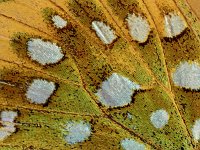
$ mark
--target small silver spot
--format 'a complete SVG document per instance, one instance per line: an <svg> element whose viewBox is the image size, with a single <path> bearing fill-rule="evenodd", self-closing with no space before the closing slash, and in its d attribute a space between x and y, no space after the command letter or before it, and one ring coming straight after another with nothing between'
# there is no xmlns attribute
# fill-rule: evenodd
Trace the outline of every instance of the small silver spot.
<svg viewBox="0 0 200 150"><path fill-rule="evenodd" d="M72 122L68 122L65 129L67 131L67 135L65 135L65 141L69 144L75 144L81 142L82 142L88 139L91 134L91 127L89 123L84 121L79 121L81 122L75 121L70 121Z"/></svg>
<svg viewBox="0 0 200 150"><path fill-rule="evenodd" d="M38 79L34 79L32 83L28 88L27 92L26 93L26 97L33 103L39 104L43 104L47 102L48 99L54 91L55 89L55 84L53 82L49 82L45 80Z"/></svg>
<svg viewBox="0 0 200 150"><path fill-rule="evenodd" d="M183 18L178 15L174 13L169 13L169 15L165 15L164 20L165 18L165 29L166 37L171 37L171 38L176 36L180 34L185 30L186 26L186 24Z"/></svg>
<svg viewBox="0 0 200 150"><path fill-rule="evenodd" d="M130 121L131 120L133 119L133 115L131 113L127 113L127 117Z"/></svg>
<svg viewBox="0 0 200 150"><path fill-rule="evenodd" d="M128 14L128 16L126 20L128 24L129 32L133 39L141 43L145 42L147 39L150 31L150 27L149 24L146 19L145 19L139 15L140 16L136 16L133 12L133 14Z"/></svg>
<svg viewBox="0 0 200 150"><path fill-rule="evenodd" d="M200 140L200 119L196 120L192 128L192 132L193 136L196 141Z"/></svg>
<svg viewBox="0 0 200 150"><path fill-rule="evenodd" d="M93 21L92 24L92 29L93 29L95 30L97 35L101 40L104 44L111 44L117 37L112 29L108 26L102 22L98 21Z"/></svg>
<svg viewBox="0 0 200 150"><path fill-rule="evenodd" d="M162 128L168 123L169 117L168 112L167 114L166 110L162 109L158 110L156 110L156 111L152 113L150 118L151 122L155 128L161 129Z"/></svg>
<svg viewBox="0 0 200 150"><path fill-rule="evenodd" d="M0 128L0 141L3 141L4 140L12 134L12 133L4 130L4 128Z"/></svg>
<svg viewBox="0 0 200 150"><path fill-rule="evenodd" d="M63 19L63 18L58 15L56 15L52 17L52 21L53 21L55 26L58 28L63 28L67 25L67 21Z"/></svg>
<svg viewBox="0 0 200 150"><path fill-rule="evenodd" d="M15 124L14 125L14 120L17 116L17 112L11 111L2 111L1 114L1 120L3 127L0 128L0 141L3 141L4 140L9 136L16 131Z"/></svg>
<svg viewBox="0 0 200 150"><path fill-rule="evenodd" d="M2 111L1 114L1 120L4 122L13 122L14 120L17 116L17 112L9 111Z"/></svg>
<svg viewBox="0 0 200 150"><path fill-rule="evenodd" d="M121 141L121 145L124 150L145 150L145 145L138 142L132 139L125 138L125 139Z"/></svg>

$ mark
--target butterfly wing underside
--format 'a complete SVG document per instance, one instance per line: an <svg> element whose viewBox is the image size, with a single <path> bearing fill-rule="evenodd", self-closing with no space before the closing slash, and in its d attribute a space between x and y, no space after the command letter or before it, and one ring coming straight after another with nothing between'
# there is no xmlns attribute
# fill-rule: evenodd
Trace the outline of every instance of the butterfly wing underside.
<svg viewBox="0 0 200 150"><path fill-rule="evenodd" d="M0 149L101 149L123 149L128 150L133 148L140 149L200 149L199 141L200 137L200 100L200 75L200 26L198 18L199 12L190 1L182 0L126 0L31 0L0 0L0 96L1 125L0 130Z"/></svg>

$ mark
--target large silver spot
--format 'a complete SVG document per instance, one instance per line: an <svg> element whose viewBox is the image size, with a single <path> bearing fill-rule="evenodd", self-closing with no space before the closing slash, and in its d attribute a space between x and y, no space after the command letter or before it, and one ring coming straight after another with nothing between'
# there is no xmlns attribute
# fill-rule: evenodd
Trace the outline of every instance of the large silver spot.
<svg viewBox="0 0 200 150"><path fill-rule="evenodd" d="M40 39L32 39L27 42L28 47L28 55L34 60L43 65L49 64L53 64L57 62L62 59L64 55L63 55L61 51L62 51L60 47L59 47L54 43L48 42L48 41L46 42Z"/></svg>
<svg viewBox="0 0 200 150"><path fill-rule="evenodd" d="M125 139L121 141L121 145L124 150L145 150L145 145L138 142L132 139L125 138Z"/></svg>
<svg viewBox="0 0 200 150"><path fill-rule="evenodd" d="M165 18L165 29L166 37L171 37L171 38L176 36L180 34L186 27L186 24L182 17L181 17L178 15L173 13L169 13L169 15L165 15L164 20Z"/></svg>
<svg viewBox="0 0 200 150"><path fill-rule="evenodd" d="M63 129L67 131L67 135L65 135L65 141L69 144L75 144L81 142L82 142L88 139L91 134L91 127L89 123L84 121L79 121L81 122L75 121L70 121L72 122L68 122L65 129Z"/></svg>
<svg viewBox="0 0 200 150"><path fill-rule="evenodd" d="M189 89L191 89L198 90L200 87L200 67L198 63L194 62L190 63L186 62L184 62L180 64L172 75L173 83L174 81L175 85Z"/></svg>
<svg viewBox="0 0 200 150"><path fill-rule="evenodd" d="M129 80L129 79L117 74L118 73L113 73L107 80L102 83L101 89L98 90L96 94L98 97L100 102L104 105L109 107L113 107L124 106L130 103L132 99L131 98L131 97L135 90L137 90L141 87L139 85Z"/></svg>
<svg viewBox="0 0 200 150"><path fill-rule="evenodd" d="M141 43L145 42L147 39L150 31L150 27L148 22L147 21L147 20L140 16L136 16L133 12L133 14L128 14L128 16L126 20L128 24L129 32L133 39Z"/></svg>
<svg viewBox="0 0 200 150"><path fill-rule="evenodd" d="M48 99L54 91L55 89L55 84L53 82L49 82L45 80L38 79L34 79L36 80L33 80L32 84L28 87L28 89L26 93L26 97L33 103L39 104L43 104L47 102Z"/></svg>
<svg viewBox="0 0 200 150"><path fill-rule="evenodd" d="M167 110L161 109L159 110L158 110L152 113L150 118L151 122L155 128L161 129L162 128L168 123L169 117L168 113L165 111Z"/></svg>
<svg viewBox="0 0 200 150"><path fill-rule="evenodd" d="M93 29L95 30L97 35L101 40L104 44L111 44L117 37L112 29L108 26L102 22L98 21L93 21L92 24L92 29Z"/></svg>

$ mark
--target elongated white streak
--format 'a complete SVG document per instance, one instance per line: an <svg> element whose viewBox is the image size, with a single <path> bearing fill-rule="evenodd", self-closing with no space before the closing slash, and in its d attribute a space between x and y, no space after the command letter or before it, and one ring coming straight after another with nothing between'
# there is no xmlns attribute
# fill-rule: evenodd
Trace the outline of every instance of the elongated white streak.
<svg viewBox="0 0 200 150"><path fill-rule="evenodd" d="M74 144L82 142L86 140L90 137L91 133L91 126L88 122L82 121L71 121L66 124L66 127L67 128L63 129L67 131L66 135L64 135L64 137L65 141L69 144Z"/></svg>
<svg viewBox="0 0 200 150"><path fill-rule="evenodd" d="M140 16L141 15L137 16L133 13L134 14L128 14L128 16L126 20L128 24L129 32L133 39L134 40L135 40L141 43L145 42L147 39L150 31L150 27L149 24L146 19Z"/></svg>
<svg viewBox="0 0 200 150"><path fill-rule="evenodd" d="M97 21L93 21L92 24L92 29L93 29L95 30L97 35L101 40L104 44L111 44L117 37L114 32L110 27L106 25L102 22Z"/></svg>
<svg viewBox="0 0 200 150"><path fill-rule="evenodd" d="M146 149L144 144L142 144L132 139L125 138L125 140L124 138L121 142L121 145L124 150L145 150Z"/></svg>
<svg viewBox="0 0 200 150"><path fill-rule="evenodd" d="M52 16L52 20L54 23L54 24L57 28L61 28L61 29L65 27L67 25L67 21L63 19L63 18L58 15L54 15L56 16Z"/></svg>
<svg viewBox="0 0 200 150"><path fill-rule="evenodd" d="M171 38L176 36L182 33L187 26L186 27L186 23L182 17L174 13L169 13L169 15L165 15L164 18L165 29L166 37L170 37Z"/></svg>
<svg viewBox="0 0 200 150"><path fill-rule="evenodd" d="M196 141L200 140L200 119L197 119L194 124L192 128L192 133L193 137Z"/></svg>
<svg viewBox="0 0 200 150"><path fill-rule="evenodd" d="M104 105L108 107L113 107L124 106L128 104L132 101L132 99L131 97L135 90L136 90L140 89L140 85L137 84L129 80L129 79L117 74L118 73L113 73L107 80L103 82L101 88L99 89L98 90L96 94L100 102Z"/></svg>
<svg viewBox="0 0 200 150"><path fill-rule="evenodd" d="M102 40L106 43L110 43L109 42L106 37L105 35L104 37L104 35L100 29L95 22L92 22L92 25L94 29L98 34L101 39L104 39Z"/></svg>
<svg viewBox="0 0 200 150"><path fill-rule="evenodd" d="M172 28L170 24L170 20L169 16L165 16L165 27L166 33L168 37L173 37L172 30Z"/></svg>
<svg viewBox="0 0 200 150"><path fill-rule="evenodd" d="M150 118L151 122L155 128L161 129L162 128L168 123L169 117L169 116L166 110L162 109L158 110L156 110L156 111L152 113Z"/></svg>
<svg viewBox="0 0 200 150"><path fill-rule="evenodd" d="M17 112L9 111L2 111L1 114L1 120L3 127L0 128L0 141L3 141L4 140L9 136L16 131L16 127L15 126L14 121L17 116Z"/></svg>
<svg viewBox="0 0 200 150"><path fill-rule="evenodd" d="M186 62L181 62L180 64L173 73L172 76L173 81L175 85L189 89L196 90L200 89L200 65L196 62L190 62L192 63Z"/></svg>
<svg viewBox="0 0 200 150"><path fill-rule="evenodd" d="M49 64L53 64L56 63L63 58L63 56L61 48L59 47L54 43L48 42L48 41L46 42L40 39L30 39L27 44L28 55L34 60L43 65Z"/></svg>
<svg viewBox="0 0 200 150"><path fill-rule="evenodd" d="M54 91L55 89L55 84L53 82L49 82L45 80L38 79L34 79L32 83L28 88L26 93L26 97L30 100L31 103L41 104L45 104L46 103L48 99Z"/></svg>
<svg viewBox="0 0 200 150"><path fill-rule="evenodd" d="M14 88L15 85L4 81L0 81L0 84L8 85L9 86L13 86Z"/></svg>

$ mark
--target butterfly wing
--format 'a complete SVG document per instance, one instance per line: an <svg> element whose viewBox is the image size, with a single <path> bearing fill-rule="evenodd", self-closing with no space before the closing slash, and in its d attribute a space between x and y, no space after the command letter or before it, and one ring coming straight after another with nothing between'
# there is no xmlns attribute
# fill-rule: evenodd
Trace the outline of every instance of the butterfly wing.
<svg viewBox="0 0 200 150"><path fill-rule="evenodd" d="M198 103L198 91L175 85L180 80L173 80L173 74L181 62L188 61L199 61L199 24L194 15L188 16L190 9L181 6L187 2L171 1L165 2L161 0L151 1L127 1L113 0L103 1L99 0L83 1L46 0L22 1L15 1L0 2L1 52L1 111L17 111L18 115L15 120L10 122L14 127L15 131L5 131L11 135L4 137L1 144L3 149L21 149L26 148L41 149L129 149L136 147L143 149L191 149L198 148L198 143L194 140L194 129L197 129L195 137L199 137L198 124L193 128L194 122L199 118ZM198 64L193 66L197 71L192 75L198 74ZM2 124L1 130L11 126ZM179 26L173 23L174 19ZM191 68L190 63L186 69ZM195 83L191 81L190 85Z"/></svg>

